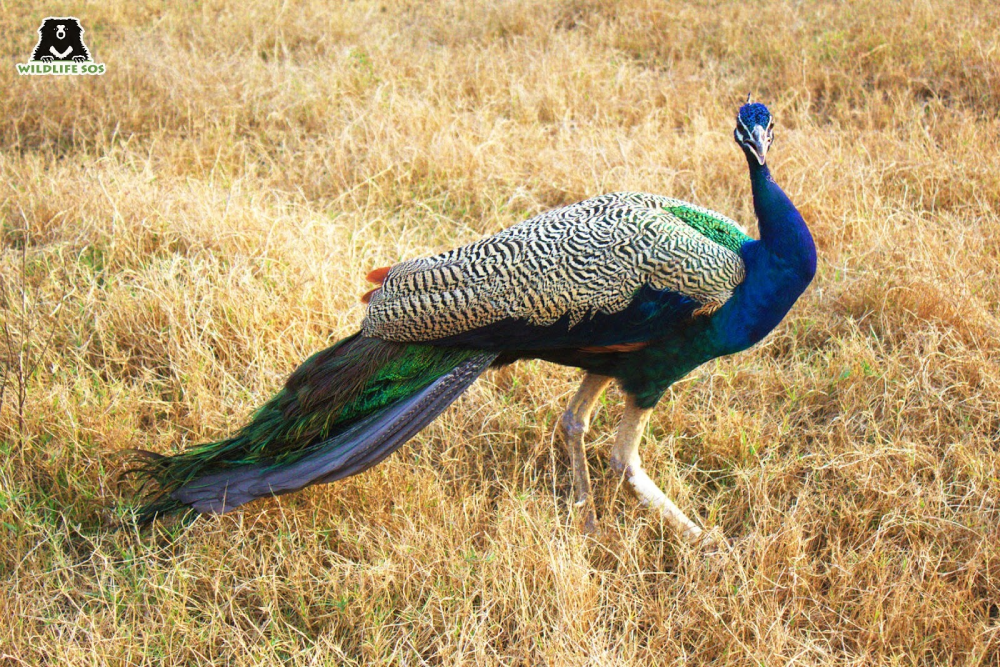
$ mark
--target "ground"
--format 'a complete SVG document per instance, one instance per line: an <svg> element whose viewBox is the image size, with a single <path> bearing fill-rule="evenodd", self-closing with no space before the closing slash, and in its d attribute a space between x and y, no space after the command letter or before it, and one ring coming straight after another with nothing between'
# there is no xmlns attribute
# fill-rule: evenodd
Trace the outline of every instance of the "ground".
<svg viewBox="0 0 1000 667"><path fill-rule="evenodd" d="M211 0L201 3L92 3L77 12L103 77L18 77L12 64L30 56L40 19L63 10L9 2L2 17L6 66L0 68L0 340L0 664L659 665L972 665L1000 663L1000 108L1000 6L992 2L654 2L650 0L507 0L499 2L250 1L238 7ZM777 118L771 170L812 227L819 251L818 277L773 336L749 352L705 366L672 390L656 411L642 451L650 473L687 512L735 540L734 551L709 558L684 547L617 485L606 459L622 396L607 396L588 439L600 528L584 536L572 515L568 462L551 433L579 377L575 371L533 362L489 374L429 428L383 464L361 476L190 524L164 523L148 531L114 530L133 491L118 479L122 451L134 446L164 452L229 433L272 393L301 359L358 328L368 270L474 240L548 208L612 190L642 190L688 199L754 226L744 158L731 139L735 113L749 90Z"/></svg>

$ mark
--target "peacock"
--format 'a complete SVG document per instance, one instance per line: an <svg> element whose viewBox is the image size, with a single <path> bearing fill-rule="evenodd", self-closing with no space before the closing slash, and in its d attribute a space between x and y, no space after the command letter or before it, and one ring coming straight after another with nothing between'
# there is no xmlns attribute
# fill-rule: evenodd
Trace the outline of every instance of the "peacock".
<svg viewBox="0 0 1000 667"><path fill-rule="evenodd" d="M644 470L638 448L652 411L669 386L708 360L742 351L763 339L783 318L814 277L817 259L813 239L800 213L772 177L766 159L773 137L773 118L765 105L749 100L738 109L734 138L746 157L760 240L752 240L734 220L693 204L659 195L630 192L607 194L548 211L478 241L435 256L404 261L367 274L375 287L361 298L368 306L360 331L311 356L289 376L283 388L254 414L251 421L231 437L166 456L146 452L138 471L156 484L137 514L140 521L189 507L201 513L225 513L257 498L283 494L357 474L379 463L434 419L489 368L532 358L583 369L584 379L558 423L570 458L574 500L591 528L595 517L583 444L599 395L615 380L625 395L625 408L610 457L611 466L642 503L653 509L685 540L700 542L704 532L656 486Z"/></svg>

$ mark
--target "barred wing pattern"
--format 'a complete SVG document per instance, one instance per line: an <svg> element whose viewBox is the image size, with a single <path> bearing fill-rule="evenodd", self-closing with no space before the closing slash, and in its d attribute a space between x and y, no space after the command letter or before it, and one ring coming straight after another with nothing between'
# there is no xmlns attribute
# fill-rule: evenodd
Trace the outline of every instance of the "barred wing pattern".
<svg viewBox="0 0 1000 667"><path fill-rule="evenodd" d="M571 327L598 313L611 314L624 310L644 285L659 291L673 291L705 305L723 304L745 277L745 267L737 248L748 238L736 223L713 212L675 199L640 193L617 193L600 196L544 213L474 243L431 257L406 261L391 267L380 289L373 294L363 326L364 335L402 342L432 341L476 329L510 318L543 327L567 316Z"/></svg>

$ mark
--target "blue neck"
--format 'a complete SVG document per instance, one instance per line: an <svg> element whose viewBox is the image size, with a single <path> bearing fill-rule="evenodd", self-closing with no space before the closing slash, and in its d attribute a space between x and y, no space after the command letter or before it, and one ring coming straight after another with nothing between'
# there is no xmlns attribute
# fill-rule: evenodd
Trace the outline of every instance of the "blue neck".
<svg viewBox="0 0 1000 667"><path fill-rule="evenodd" d="M759 164L752 155L747 154L755 213L758 220L760 241L747 242L741 250L746 267L746 279L735 291L733 297L719 313L716 319L727 348L737 351L758 342L778 324L811 281L816 271L816 253L813 239L801 216L789 198L774 181L767 166Z"/></svg>
<svg viewBox="0 0 1000 667"><path fill-rule="evenodd" d="M802 288L808 285L816 269L816 258L815 247L810 233L801 216L791 201L774 180L767 165L760 165L754 157L747 155L753 198L754 209L758 222L761 244L777 259L798 264L805 279Z"/></svg>

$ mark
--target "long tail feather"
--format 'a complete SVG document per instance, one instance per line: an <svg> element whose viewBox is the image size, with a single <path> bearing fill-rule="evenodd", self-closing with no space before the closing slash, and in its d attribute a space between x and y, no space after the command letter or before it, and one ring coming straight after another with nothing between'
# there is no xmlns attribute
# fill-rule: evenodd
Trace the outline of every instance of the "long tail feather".
<svg viewBox="0 0 1000 667"><path fill-rule="evenodd" d="M400 400L389 408L357 422L344 432L322 443L314 453L294 463L281 466L253 465L207 476L185 485L170 494L174 499L201 512L226 512L259 497L293 492L313 484L326 483L359 473L380 462L424 427L470 386L490 363L495 355L481 354L460 365L413 396Z"/></svg>
<svg viewBox="0 0 1000 667"><path fill-rule="evenodd" d="M356 334L313 356L291 375L284 389L260 409L251 422L231 438L193 448L173 456L146 456L137 471L159 485L159 489L140 511L139 522L147 522L159 515L190 507L200 512L223 513L259 497L292 492L313 484L327 483L358 473L380 462L424 427L461 394L494 360L497 355L471 350L390 343Z"/></svg>

